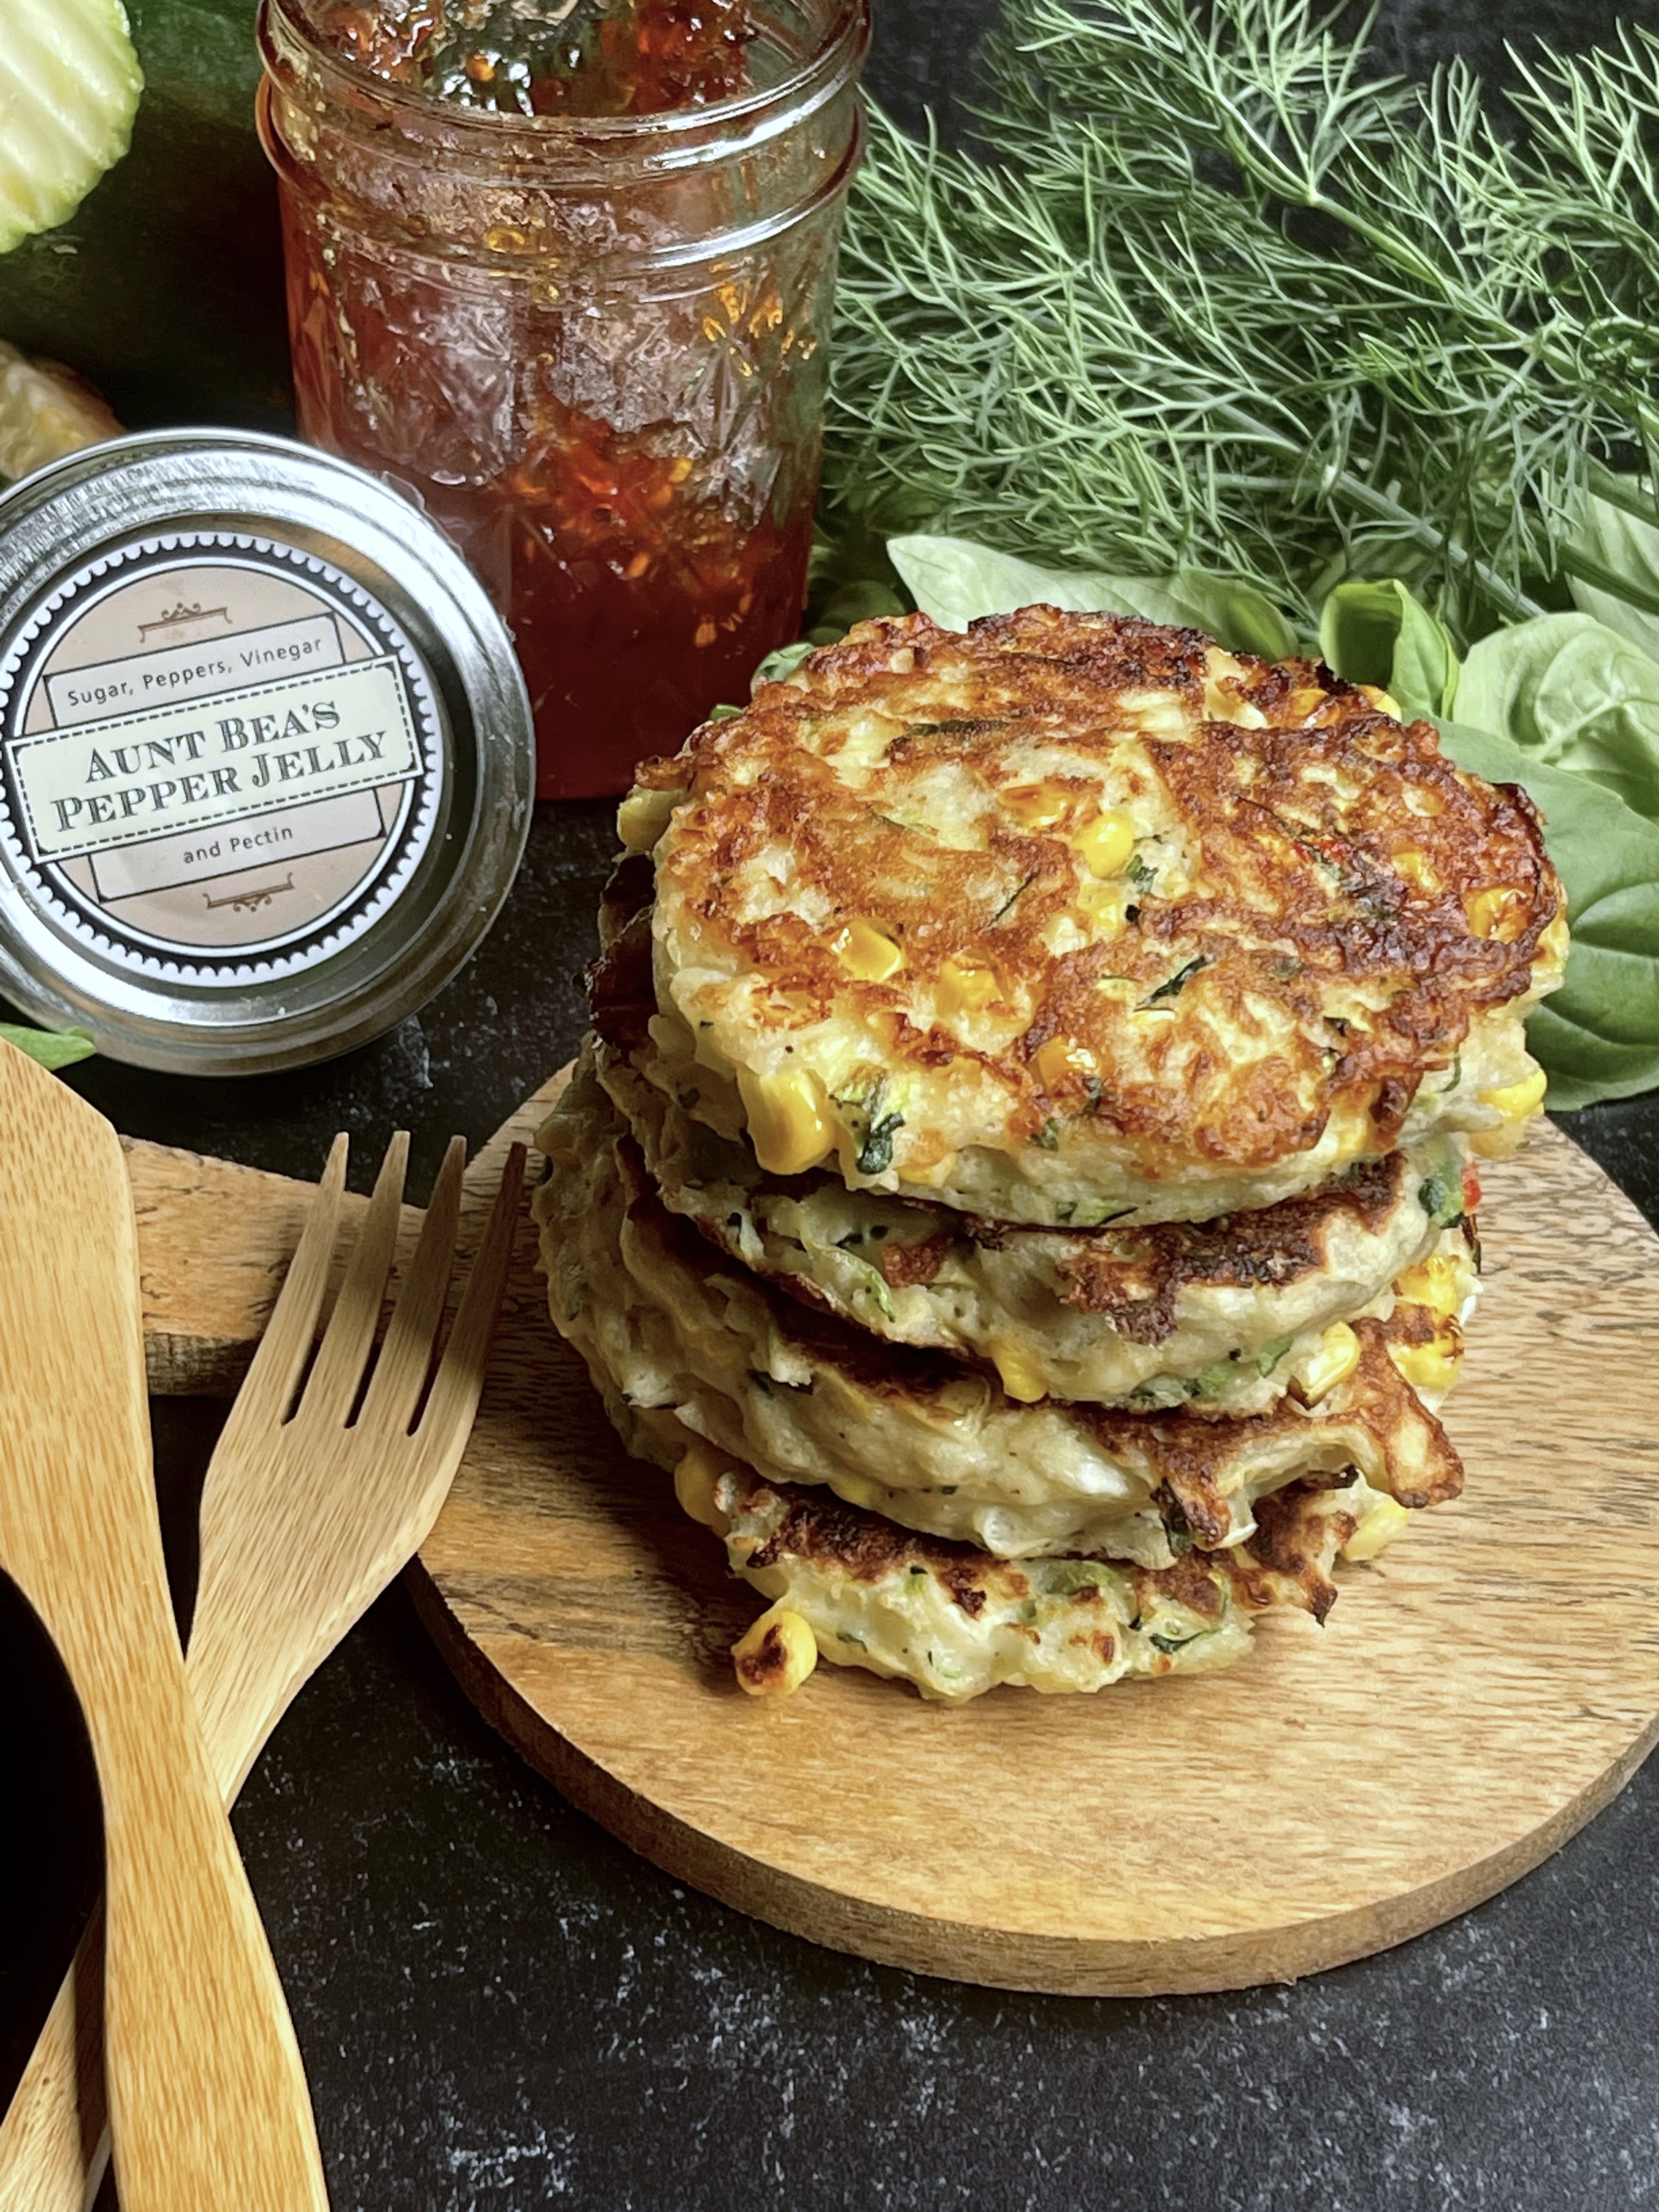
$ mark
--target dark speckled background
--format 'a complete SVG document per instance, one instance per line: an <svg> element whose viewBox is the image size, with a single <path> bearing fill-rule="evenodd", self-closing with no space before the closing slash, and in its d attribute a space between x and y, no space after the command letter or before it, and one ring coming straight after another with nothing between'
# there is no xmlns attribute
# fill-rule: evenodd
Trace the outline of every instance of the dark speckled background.
<svg viewBox="0 0 1659 2212"><path fill-rule="evenodd" d="M1651 1768L1559 1856L1490 1905L1398 1951L1291 1988L1152 2003L1042 1999L921 1980L817 1950L685 1891L596 1829L510 1753L471 1711L396 1592L380 1605L303 1693L251 1780L235 1820L307 2058L337 2212L520 2212L566 2204L595 2212L787 2207L793 2212L1297 2212L1607 2210L1659 2203L1659 1771ZM337 1126L354 1132L361 1175L396 1125L416 1130L415 1183L422 1192L452 1129L479 1140L571 1050L580 1026L577 982L611 836L606 808L543 810L507 915L466 974L394 1036L328 1068L246 1084L186 1084L92 1063L74 1079L125 1130L309 1176ZM0 1820L13 1875L0 1896L0 2094L16 2075L98 1878L97 1798L75 1707L29 1617L0 1589ZM1496 70L1504 38L1604 34L1613 9L1548 0L1497 11L1471 0L1396 0L1377 34L1385 62L1421 71L1454 47ZM874 86L907 120L966 91L988 1L880 0ZM158 1473L182 1603L188 1605L193 1505L218 1419L210 1406L157 1405ZM1632 1103L1579 1117L1574 1132L1659 1222L1659 1103Z"/></svg>

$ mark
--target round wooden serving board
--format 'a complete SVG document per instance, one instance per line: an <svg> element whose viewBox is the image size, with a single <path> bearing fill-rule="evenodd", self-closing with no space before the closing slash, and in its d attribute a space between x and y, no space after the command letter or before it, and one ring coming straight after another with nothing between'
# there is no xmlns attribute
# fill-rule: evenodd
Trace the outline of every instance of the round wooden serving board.
<svg viewBox="0 0 1659 2212"><path fill-rule="evenodd" d="M582 1809L678 1877L785 1929L885 1963L994 1984L1069 1993L1161 1994L1291 1978L1398 1943L1494 1893L1554 1850L1620 1790L1659 1735L1659 1238L1584 1153L1545 1125L1519 1161L1483 1171L1487 1284L1449 1425L1468 1468L1464 1499L1419 1518L1380 1562L1340 1571L1341 1598L1322 1631L1299 1615L1264 1620L1251 1653L1229 1672L1061 1697L1003 1688L959 1710L926 1704L907 1687L824 1664L793 1699L751 1700L735 1686L726 1650L763 1601L726 1575L719 1542L678 1511L667 1477L623 1455L578 1360L552 1328L526 1222L479 1423L449 1503L414 1571L422 1611L465 1686L494 1724ZM503 1137L532 1133L557 1085L532 1100Z"/></svg>

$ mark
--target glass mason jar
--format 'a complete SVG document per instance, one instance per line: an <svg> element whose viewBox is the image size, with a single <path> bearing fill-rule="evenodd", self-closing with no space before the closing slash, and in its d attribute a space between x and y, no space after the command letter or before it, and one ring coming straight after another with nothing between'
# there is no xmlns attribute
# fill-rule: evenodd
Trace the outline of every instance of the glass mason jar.
<svg viewBox="0 0 1659 2212"><path fill-rule="evenodd" d="M378 77L330 50L308 20L306 0L262 0L260 135L281 180L296 398L302 435L395 483L447 530L510 623L536 712L540 796L592 796L624 790L636 760L674 750L717 702L743 701L757 660L799 633L816 495L830 311L842 208L863 140L857 82L869 40L868 0L760 0L749 56L754 88L705 105L626 117L526 116L469 108Z"/></svg>

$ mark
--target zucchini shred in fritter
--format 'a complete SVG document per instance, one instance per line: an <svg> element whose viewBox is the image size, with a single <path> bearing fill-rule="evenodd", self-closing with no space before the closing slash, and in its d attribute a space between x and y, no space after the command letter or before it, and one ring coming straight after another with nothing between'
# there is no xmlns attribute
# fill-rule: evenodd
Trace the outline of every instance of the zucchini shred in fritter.
<svg viewBox="0 0 1659 2212"><path fill-rule="evenodd" d="M1198 1400L1210 1411L1241 1414L1265 1412L1285 1393L1332 1322L1393 1311L1392 1281L1437 1249L1448 1223L1462 1218L1464 1164L1455 1139L1356 1164L1320 1191L1208 1224L1073 1231L990 1223L910 1200L849 1189L833 1174L767 1178L741 1141L724 1139L690 1116L601 1040L595 1051L598 1077L626 1120L660 1199L731 1259L819 1309L890 1342L945 1351L992 1370L1011 1396L1027 1401L1048 1396L1157 1409Z"/></svg>
<svg viewBox="0 0 1659 2212"><path fill-rule="evenodd" d="M1172 1564L1171 1534L1217 1547L1249 1534L1260 1498L1299 1478L1357 1471L1404 1506L1423 1506L1458 1494L1462 1470L1443 1431L1398 1373L1389 1345L1411 1340L1414 1320L1346 1323L1352 1364L1310 1405L1287 1394L1265 1415L1219 1420L1192 1407L1156 1415L1048 1400L1030 1405L1009 1398L992 1377L938 1354L883 1344L731 1264L660 1204L611 1103L584 1067L540 1135L554 1170L537 1199L554 1316L585 1358L617 1422L640 1443L660 1413L777 1483L818 1483L914 1530L974 1541L1005 1558L1107 1547L1154 1569Z"/></svg>
<svg viewBox="0 0 1659 2212"><path fill-rule="evenodd" d="M787 1173L831 1161L848 1186L914 1194L999 1219L1091 1225L1109 1212L1140 1220L1207 1218L1315 1188L1349 1163L1450 1129L1496 1134L1536 1107L1542 1083L1523 1046L1523 1013L1561 975L1565 904L1530 802L1455 769L1426 723L1403 725L1317 663L1268 664L1146 623L1031 608L949 633L920 616L864 623L728 720L705 726L674 760L647 763L623 814L624 835L655 864L653 1036L664 1079L723 1134L748 1133L763 1164Z"/></svg>

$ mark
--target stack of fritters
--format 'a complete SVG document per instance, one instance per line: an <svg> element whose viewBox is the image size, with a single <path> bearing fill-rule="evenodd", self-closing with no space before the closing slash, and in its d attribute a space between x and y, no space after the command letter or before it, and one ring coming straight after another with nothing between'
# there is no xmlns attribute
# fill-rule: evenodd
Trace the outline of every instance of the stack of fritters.
<svg viewBox="0 0 1659 2212"><path fill-rule="evenodd" d="M1456 1495L1462 1470L1434 1412L1455 1377L1479 1268L1471 1153L1512 1151L1543 1097L1522 1020L1565 963L1565 902L1526 797L1456 770L1425 723L1402 726L1385 697L1310 665L1230 656L1194 633L1036 607L951 634L921 617L867 623L641 774L620 816L626 857L607 893L590 1039L542 1141L552 1164L539 1201L554 1320L581 1352L629 1449L672 1468L681 1504L722 1536L731 1565L774 1601L736 1653L748 1687L792 1688L820 1654L960 1699L1005 1681L1059 1691L1222 1664L1268 1606L1328 1610L1335 1559L1371 1557L1416 1509Z"/></svg>

